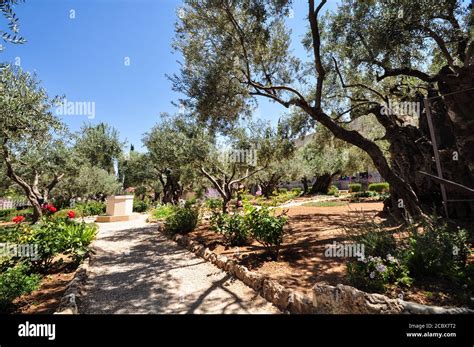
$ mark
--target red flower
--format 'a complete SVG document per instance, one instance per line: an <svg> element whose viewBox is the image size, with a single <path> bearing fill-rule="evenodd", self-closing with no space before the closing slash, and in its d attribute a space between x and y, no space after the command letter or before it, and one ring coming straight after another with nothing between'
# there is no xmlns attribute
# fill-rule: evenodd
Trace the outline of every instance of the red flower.
<svg viewBox="0 0 474 347"><path fill-rule="evenodd" d="M25 217L20 215L21 216L17 216L12 219L13 222L17 224L19 224L25 220Z"/></svg>
<svg viewBox="0 0 474 347"><path fill-rule="evenodd" d="M75 212L71 210L70 212L69 210L67 214L68 218L72 219L75 218Z"/></svg>
<svg viewBox="0 0 474 347"><path fill-rule="evenodd" d="M55 207L53 206L55 205L45 203L43 206L43 210L44 209L52 213L53 213L57 212L57 208Z"/></svg>

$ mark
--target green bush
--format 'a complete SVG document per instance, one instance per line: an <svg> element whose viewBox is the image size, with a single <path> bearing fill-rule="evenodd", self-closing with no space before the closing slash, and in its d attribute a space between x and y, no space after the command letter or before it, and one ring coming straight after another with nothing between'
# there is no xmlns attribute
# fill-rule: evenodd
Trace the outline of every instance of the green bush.
<svg viewBox="0 0 474 347"><path fill-rule="evenodd" d="M133 205L133 211L138 213L142 213L147 211L151 206L151 204L146 200L134 200Z"/></svg>
<svg viewBox="0 0 474 347"><path fill-rule="evenodd" d="M67 209L63 209L51 215L51 218L57 219L58 218L67 218L70 211L74 212L75 216L77 217L81 217L81 211L76 209L66 208Z"/></svg>
<svg viewBox="0 0 474 347"><path fill-rule="evenodd" d="M302 189L298 187L296 187L292 189L291 192L297 195L297 196L301 195L302 191Z"/></svg>
<svg viewBox="0 0 474 347"><path fill-rule="evenodd" d="M96 201L90 201L86 203L77 203L74 208L75 210L79 211L80 215L85 217L88 216L92 216L101 215L105 213L106 211L106 205L104 202Z"/></svg>
<svg viewBox="0 0 474 347"><path fill-rule="evenodd" d="M245 245L248 241L249 233L245 219L242 215L238 214L230 215L229 214L215 213L211 219L211 226L213 230L224 235L224 238L227 243L232 246L238 246Z"/></svg>
<svg viewBox="0 0 474 347"><path fill-rule="evenodd" d="M345 228L345 232L348 236L349 239L355 243L364 245L364 253L366 257L370 256L377 257L386 257L387 254L396 254L397 245L393 234L384 230L382 226L374 222L370 222L360 225L352 226Z"/></svg>
<svg viewBox="0 0 474 347"><path fill-rule="evenodd" d="M32 226L26 225L18 226L17 233L23 237L22 242L37 245L39 259L31 261L34 266L42 270L46 270L50 268L56 255L61 254L71 255L74 261L78 262L86 255L89 250L89 246L97 232L97 226L93 224L80 223L66 218L44 218L41 222Z"/></svg>
<svg viewBox="0 0 474 347"><path fill-rule="evenodd" d="M23 263L19 263L14 266L9 268L0 274L0 309L3 310L9 307L13 300L18 297L34 290L38 287L40 280L40 276L37 274L30 274L28 265Z"/></svg>
<svg viewBox="0 0 474 347"><path fill-rule="evenodd" d="M280 245L283 241L284 227L287 222L287 218L283 216L275 216L271 215L269 209L265 207L258 209L253 208L245 217L247 226L250 231L253 238L262 244L266 247L275 247L275 253L277 259Z"/></svg>
<svg viewBox="0 0 474 347"><path fill-rule="evenodd" d="M370 256L362 261L355 260L348 263L347 268L350 283L360 289L372 292L377 292L381 293L385 292L390 284L403 287L409 287L413 281L409 275L408 268L397 259L389 254L385 258L379 257L374 257Z"/></svg>
<svg viewBox="0 0 474 347"><path fill-rule="evenodd" d="M16 209L12 208L10 209L6 209L0 210L0 218L1 220L5 220L10 219L10 216L15 215L16 215Z"/></svg>
<svg viewBox="0 0 474 347"><path fill-rule="evenodd" d="M467 256L469 251L468 238L468 234L466 230L457 228L453 230L449 229L446 223L441 223L433 221L423 223L421 232L417 226L412 226L409 230L410 235L406 252L407 262L411 274L415 277L443 277L448 279L455 280L463 277L463 273L465 269Z"/></svg>
<svg viewBox="0 0 474 347"><path fill-rule="evenodd" d="M358 183L352 183L354 184L349 184L349 192L360 192L362 189L362 185Z"/></svg>
<svg viewBox="0 0 474 347"><path fill-rule="evenodd" d="M27 209L18 210L14 209L10 209L0 210L0 221L10 222L15 216L24 216L27 220L31 220L32 215L34 211L30 208Z"/></svg>
<svg viewBox="0 0 474 347"><path fill-rule="evenodd" d="M328 190L327 195L329 195L338 196L339 194L339 190L336 185L331 185Z"/></svg>
<svg viewBox="0 0 474 347"><path fill-rule="evenodd" d="M281 194L286 194L288 191L288 189L284 187L280 188L278 188L278 193Z"/></svg>
<svg viewBox="0 0 474 347"><path fill-rule="evenodd" d="M358 193L354 194L354 197L358 198L362 198L377 197L378 195L379 194L375 191L364 191L362 192L356 192Z"/></svg>
<svg viewBox="0 0 474 347"><path fill-rule="evenodd" d="M389 183L385 182L381 182L383 183L373 183L369 184L368 189L370 191L374 191L378 193L385 193L389 192Z"/></svg>
<svg viewBox="0 0 474 347"><path fill-rule="evenodd" d="M173 234L178 233L183 234L188 233L195 229L199 220L199 209L194 207L188 206L183 207L176 207L173 213L167 217L166 216L164 227L165 231Z"/></svg>
<svg viewBox="0 0 474 347"><path fill-rule="evenodd" d="M263 206L274 206L285 203L288 201L293 199L299 195L299 194L293 191L290 192L282 193L272 197L269 203L262 203Z"/></svg>
<svg viewBox="0 0 474 347"><path fill-rule="evenodd" d="M222 209L222 199L218 198L209 198L205 200L205 203L206 207L212 210L215 210Z"/></svg>
<svg viewBox="0 0 474 347"><path fill-rule="evenodd" d="M165 218L169 216L174 213L176 207L170 204L167 204L156 207L151 213L152 217L157 220Z"/></svg>

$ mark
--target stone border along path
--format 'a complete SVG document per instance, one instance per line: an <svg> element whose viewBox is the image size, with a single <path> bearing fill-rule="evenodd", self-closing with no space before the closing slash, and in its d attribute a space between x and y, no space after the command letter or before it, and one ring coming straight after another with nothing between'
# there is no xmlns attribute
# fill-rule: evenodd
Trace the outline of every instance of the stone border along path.
<svg viewBox="0 0 474 347"><path fill-rule="evenodd" d="M93 251L87 271L87 278L76 300L79 313L92 314L114 314L207 313L211 314L248 313L281 313L277 308L260 296L255 291L218 268L177 245L159 232L157 224L146 224L146 215L142 215L139 219L133 221L101 224L97 237L93 244Z"/></svg>
<svg viewBox="0 0 474 347"><path fill-rule="evenodd" d="M194 253L241 280L246 284L254 289L270 302L274 303L281 311L297 314L309 314L313 313L326 314L473 314L474 310L463 307L445 307L424 305L399 299L393 299L381 294L367 293L350 286L340 284L335 286L318 283L312 288L312 297L303 294L289 289L257 272L248 270L245 266L239 265L233 260L229 259L225 256L214 253L208 248L198 242L191 240L185 235L176 234L167 236Z"/></svg>

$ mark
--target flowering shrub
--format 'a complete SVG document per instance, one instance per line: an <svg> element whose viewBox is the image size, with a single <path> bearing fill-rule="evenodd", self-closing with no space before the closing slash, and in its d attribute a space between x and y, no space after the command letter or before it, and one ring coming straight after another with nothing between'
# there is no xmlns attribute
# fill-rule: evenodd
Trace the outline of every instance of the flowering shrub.
<svg viewBox="0 0 474 347"><path fill-rule="evenodd" d="M79 223L68 217L52 217L46 216L38 223L34 225L24 224L18 224L15 229L14 235L11 236L9 241L21 244L31 244L37 246L38 253L36 259L23 259L32 263L34 268L44 271L50 268L56 255L61 254L70 255L74 261L78 262L87 254L89 247L97 232L97 226L94 224Z"/></svg>
<svg viewBox="0 0 474 347"><path fill-rule="evenodd" d="M390 284L403 287L407 287L411 285L413 281L409 275L408 268L392 255L388 254L385 258L369 256L369 257L361 261L353 261L347 264L348 273L351 284L363 290L374 292L385 292Z"/></svg>
<svg viewBox="0 0 474 347"><path fill-rule="evenodd" d="M468 242L469 237L468 232L464 229L458 228L453 230L448 228L447 223L440 223L435 220L430 223L426 222L420 228L414 224L409 230L408 249L405 251L407 263L412 274L417 277L443 277L451 280L455 280L463 276L467 261L467 256L470 248Z"/></svg>
<svg viewBox="0 0 474 347"><path fill-rule="evenodd" d="M54 205L46 203L46 204L43 205L43 209L45 212L49 212L49 213L53 214L57 212L57 208Z"/></svg>

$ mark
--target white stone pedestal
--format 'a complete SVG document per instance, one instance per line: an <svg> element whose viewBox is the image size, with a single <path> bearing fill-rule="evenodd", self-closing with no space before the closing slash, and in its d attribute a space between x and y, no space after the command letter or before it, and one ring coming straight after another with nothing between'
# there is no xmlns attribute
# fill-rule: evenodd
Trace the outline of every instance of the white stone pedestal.
<svg viewBox="0 0 474 347"><path fill-rule="evenodd" d="M116 196L111 196L107 197L106 216L98 216L95 222L111 222L126 221L134 219L138 216L133 213L133 205L134 195L118 195Z"/></svg>

